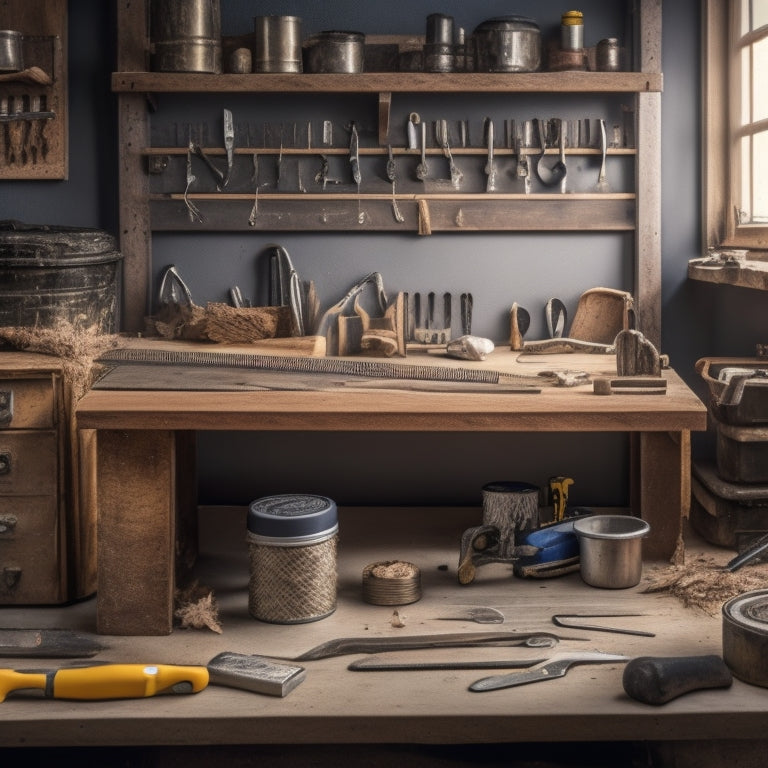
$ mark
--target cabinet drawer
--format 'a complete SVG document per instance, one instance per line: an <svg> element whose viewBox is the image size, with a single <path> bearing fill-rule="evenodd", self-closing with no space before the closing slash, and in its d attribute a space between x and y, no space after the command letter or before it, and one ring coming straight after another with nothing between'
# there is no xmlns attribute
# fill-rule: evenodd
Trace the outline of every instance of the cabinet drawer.
<svg viewBox="0 0 768 768"><path fill-rule="evenodd" d="M34 432L5 430L0 432L0 496L11 495L44 495L57 493L58 485L57 434L52 431L40 431Z"/></svg>
<svg viewBox="0 0 768 768"><path fill-rule="evenodd" d="M46 496L8 496L0 497L0 542L10 542L23 540L28 537L50 536L55 535L58 529L58 510L57 497L53 494Z"/></svg>
<svg viewBox="0 0 768 768"><path fill-rule="evenodd" d="M23 605L57 603L63 601L62 586L63 582L60 571L60 560L56 549L57 541L55 534L47 536L30 536L20 542L12 543L0 541L0 605L16 604Z"/></svg>
<svg viewBox="0 0 768 768"><path fill-rule="evenodd" d="M55 423L55 398L52 376L35 378L0 378L0 429L51 429Z"/></svg>

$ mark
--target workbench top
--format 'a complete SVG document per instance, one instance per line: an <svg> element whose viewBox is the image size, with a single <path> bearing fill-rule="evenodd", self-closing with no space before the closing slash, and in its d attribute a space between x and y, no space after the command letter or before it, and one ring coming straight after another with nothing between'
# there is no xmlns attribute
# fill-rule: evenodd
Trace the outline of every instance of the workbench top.
<svg viewBox="0 0 768 768"><path fill-rule="evenodd" d="M468 685L488 671L352 672L346 667L357 655L306 662L307 679L283 699L215 686L193 695L104 702L70 702L11 697L1 704L0 743L7 746L397 743L430 744L560 741L746 739L763 738L768 710L766 690L736 680L730 689L695 692L656 708L630 699L622 690L623 663L573 667L564 678L488 693L469 692ZM98 636L106 647L92 661L203 664L221 651L296 656L329 639L352 636L380 637L487 630L554 633L576 639L562 641L551 651L598 650L632 656L721 654L721 617L688 607L669 594L643 592L655 567L646 563L642 583L627 590L600 590L585 585L577 573L551 580L524 580L513 576L507 563L481 566L473 583L459 586L456 573L461 532L481 523L481 510L461 508L393 509L344 508L340 510L339 595L337 612L322 621L291 626L262 623L248 615L248 566L245 509L213 507L200 510L201 553L193 576L212 590L219 604L222 632L177 629L163 637ZM393 607L368 605L361 599L361 573L368 563L394 559L408 560L421 568L423 598L417 602L396 608L405 627L392 627ZM54 608L3 608L2 625L35 628L69 627L82 631L95 631L95 600ZM428 659L539 658L541 650L511 647L398 652L389 658ZM554 614L621 613L637 615L591 620L595 623L654 632L654 638L555 627L550 619ZM505 624L492 626L439 618L467 606L491 606L505 613ZM8 659L5 665L21 669L56 666L56 660ZM724 564L734 553L717 549L710 553ZM689 545L689 560L700 545Z"/></svg>

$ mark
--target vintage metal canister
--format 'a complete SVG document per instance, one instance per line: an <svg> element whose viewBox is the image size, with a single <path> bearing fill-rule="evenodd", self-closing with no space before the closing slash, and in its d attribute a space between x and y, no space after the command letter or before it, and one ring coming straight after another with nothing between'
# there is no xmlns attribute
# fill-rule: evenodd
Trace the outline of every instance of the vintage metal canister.
<svg viewBox="0 0 768 768"><path fill-rule="evenodd" d="M338 520L336 503L323 495L284 494L260 498L251 503L248 514L247 533L250 566L249 611L254 618L271 623L288 624L312 622L326 617L335 611L337 596L337 560Z"/></svg>
<svg viewBox="0 0 768 768"><path fill-rule="evenodd" d="M583 12L573 10L563 13L561 20L561 49L567 51L577 51L583 48L584 33L583 18Z"/></svg>
<svg viewBox="0 0 768 768"><path fill-rule="evenodd" d="M254 57L254 72L261 73L299 73L303 72L302 55L302 47L301 18L294 16L267 15L254 17L254 32L255 36Z"/></svg>
<svg viewBox="0 0 768 768"><path fill-rule="evenodd" d="M166 72L191 72L220 74L222 70L222 58L220 0L189 0L182 2L175 0L153 0L151 7L151 63L153 71Z"/></svg>
<svg viewBox="0 0 768 768"><path fill-rule="evenodd" d="M601 71L612 72L621 70L621 52L619 42L617 38L606 38L599 41L596 47L596 70Z"/></svg>

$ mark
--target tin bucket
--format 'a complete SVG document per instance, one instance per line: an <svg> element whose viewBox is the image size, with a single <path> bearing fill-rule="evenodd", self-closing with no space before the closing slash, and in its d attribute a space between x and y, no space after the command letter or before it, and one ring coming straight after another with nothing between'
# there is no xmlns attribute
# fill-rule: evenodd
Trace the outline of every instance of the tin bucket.
<svg viewBox="0 0 768 768"><path fill-rule="evenodd" d="M299 73L303 71L302 60L301 29L301 18L294 16L273 16L258 16L254 18L255 47L253 68L256 73Z"/></svg>
<svg viewBox="0 0 768 768"><path fill-rule="evenodd" d="M9 73L18 72L24 69L22 47L23 37L21 32L12 30L0 30L0 73Z"/></svg>
<svg viewBox="0 0 768 768"><path fill-rule="evenodd" d="M220 0L153 0L151 20L151 63L153 71L179 72L222 73L222 58Z"/></svg>
<svg viewBox="0 0 768 768"><path fill-rule="evenodd" d="M101 333L115 333L118 329L118 287L122 257L112 236L98 230L11 224L0 221L0 326L49 328L61 321L67 321L77 328L86 329L94 328Z"/></svg>

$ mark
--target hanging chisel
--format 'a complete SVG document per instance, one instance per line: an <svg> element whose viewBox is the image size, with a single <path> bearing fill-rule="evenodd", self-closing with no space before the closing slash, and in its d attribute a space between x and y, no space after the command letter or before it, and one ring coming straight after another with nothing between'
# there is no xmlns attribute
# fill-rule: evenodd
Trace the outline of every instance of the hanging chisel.
<svg viewBox="0 0 768 768"><path fill-rule="evenodd" d="M229 181L233 169L234 149L234 134L233 117L232 112L228 109L223 109L224 141L227 159L227 170L223 180L222 186L226 187Z"/></svg>

